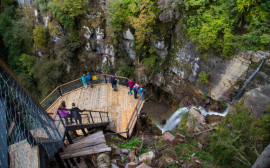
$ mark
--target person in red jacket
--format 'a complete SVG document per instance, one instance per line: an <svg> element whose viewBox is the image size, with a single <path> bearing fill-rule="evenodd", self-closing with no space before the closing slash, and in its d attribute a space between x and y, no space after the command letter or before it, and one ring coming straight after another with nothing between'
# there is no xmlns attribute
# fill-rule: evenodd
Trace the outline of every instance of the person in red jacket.
<svg viewBox="0 0 270 168"><path fill-rule="evenodd" d="M128 95L130 93L132 96L133 85L134 87L135 83L133 80L133 79L129 80L127 83L129 86L130 92L129 90Z"/></svg>

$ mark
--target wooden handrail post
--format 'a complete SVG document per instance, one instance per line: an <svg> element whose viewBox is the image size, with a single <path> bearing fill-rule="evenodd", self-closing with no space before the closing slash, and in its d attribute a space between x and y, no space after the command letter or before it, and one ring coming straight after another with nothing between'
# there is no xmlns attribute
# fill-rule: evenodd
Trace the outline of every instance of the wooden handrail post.
<svg viewBox="0 0 270 168"><path fill-rule="evenodd" d="M108 111L107 113L107 120L109 123Z"/></svg>
<svg viewBox="0 0 270 168"><path fill-rule="evenodd" d="M104 74L105 82L107 84L106 74L105 76Z"/></svg>

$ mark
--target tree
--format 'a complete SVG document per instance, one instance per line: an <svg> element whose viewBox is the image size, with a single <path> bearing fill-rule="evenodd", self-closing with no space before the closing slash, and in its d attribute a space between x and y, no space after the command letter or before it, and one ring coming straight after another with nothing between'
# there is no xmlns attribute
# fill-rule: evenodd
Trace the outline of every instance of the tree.
<svg viewBox="0 0 270 168"><path fill-rule="evenodd" d="M45 47L46 43L47 43L46 34L47 32L45 28L41 25L35 25L35 29L33 31L33 36L35 44L36 45L41 47Z"/></svg>

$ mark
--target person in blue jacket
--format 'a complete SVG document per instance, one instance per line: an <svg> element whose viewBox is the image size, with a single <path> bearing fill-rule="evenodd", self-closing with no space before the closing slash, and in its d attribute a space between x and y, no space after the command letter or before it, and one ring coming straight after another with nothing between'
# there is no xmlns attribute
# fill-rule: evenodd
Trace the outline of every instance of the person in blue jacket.
<svg viewBox="0 0 270 168"><path fill-rule="evenodd" d="M86 77L91 87L92 88L93 88L92 79L92 74L91 76L89 72L87 72L87 76Z"/></svg>
<svg viewBox="0 0 270 168"><path fill-rule="evenodd" d="M141 96L144 91L144 93L142 97L141 100L144 100L144 98L146 90L142 88L144 87L141 86L139 90L139 95Z"/></svg>
<svg viewBox="0 0 270 168"><path fill-rule="evenodd" d="M112 78L112 81L111 79L114 91L117 91L117 82L116 78Z"/></svg>
<svg viewBox="0 0 270 168"><path fill-rule="evenodd" d="M85 88L87 88L87 79L84 73L82 77L81 76L82 82Z"/></svg>

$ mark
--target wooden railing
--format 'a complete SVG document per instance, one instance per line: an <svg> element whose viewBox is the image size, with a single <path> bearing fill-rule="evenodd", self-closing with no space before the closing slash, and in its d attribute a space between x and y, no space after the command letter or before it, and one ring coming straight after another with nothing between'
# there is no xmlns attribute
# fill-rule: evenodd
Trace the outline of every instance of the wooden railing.
<svg viewBox="0 0 270 168"><path fill-rule="evenodd" d="M83 85L80 78L74 80L58 86L46 97L40 102L41 105L46 109L47 109L60 97L64 94L71 91L76 89L82 87ZM106 77L111 77L112 75L105 74L101 74L99 75L92 75L97 77L97 80L92 80L93 84L104 83L110 83L108 78ZM129 79L125 77L117 76L113 76L117 78L118 78L118 84L123 85L127 85L126 82L131 79Z"/></svg>

